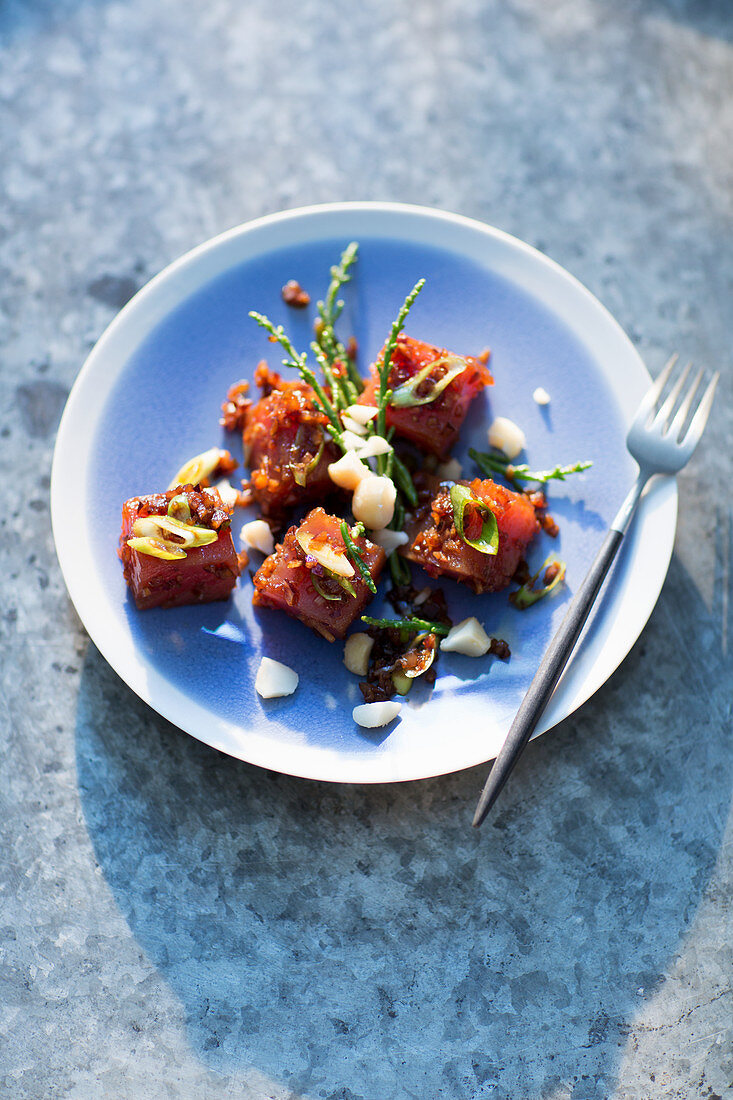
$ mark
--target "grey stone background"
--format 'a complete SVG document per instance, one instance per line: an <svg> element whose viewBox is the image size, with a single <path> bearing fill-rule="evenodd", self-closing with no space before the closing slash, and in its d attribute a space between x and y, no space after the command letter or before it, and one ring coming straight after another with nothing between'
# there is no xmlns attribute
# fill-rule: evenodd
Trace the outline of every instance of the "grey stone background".
<svg viewBox="0 0 733 1100"><path fill-rule="evenodd" d="M171 1097L372 1100L493 1097L514 1100L712 1100L733 1095L730 563L733 108L733 10L727 0L362 0L243 0L4 0L0 5L0 578L0 829L0 1095L14 1099ZM397 199L439 206L482 218L539 246L583 280L619 318L655 373L673 348L725 373L706 443L680 479L681 519L670 575L648 628L617 674L579 713L529 748L496 813L478 835L467 827L484 769L417 784L359 790L293 780L231 761L176 731L138 701L97 655L69 604L54 556L48 510L49 469L56 425L67 393L90 346L133 291L178 254L232 224L284 207L349 198Z"/></svg>

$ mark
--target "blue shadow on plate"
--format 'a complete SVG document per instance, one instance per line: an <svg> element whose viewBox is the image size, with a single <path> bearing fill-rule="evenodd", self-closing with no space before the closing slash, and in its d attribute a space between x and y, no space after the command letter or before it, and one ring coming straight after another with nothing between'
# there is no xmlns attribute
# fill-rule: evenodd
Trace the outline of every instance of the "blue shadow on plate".
<svg viewBox="0 0 733 1100"><path fill-rule="evenodd" d="M643 1001L654 993L691 927L716 861L730 803L732 775L729 735L714 691L701 690L691 729L684 683L688 664L672 629L679 616L711 627L702 675L719 684L732 673L718 624L710 617L692 579L674 559L666 587L644 636L609 683L561 728L529 746L496 811L479 834L469 827L484 768L418 783L359 788L297 780L233 761L177 731L136 698L90 645L81 679L76 735L80 802L97 860L131 932L157 971L135 993L153 1014L160 982L168 985L184 1005L189 1042L197 1060L233 1087L253 1067L298 1097L515 1096L520 1079L522 1100L541 1100L572 1081L581 1100L603 1100L613 1093L618 1064Z"/></svg>

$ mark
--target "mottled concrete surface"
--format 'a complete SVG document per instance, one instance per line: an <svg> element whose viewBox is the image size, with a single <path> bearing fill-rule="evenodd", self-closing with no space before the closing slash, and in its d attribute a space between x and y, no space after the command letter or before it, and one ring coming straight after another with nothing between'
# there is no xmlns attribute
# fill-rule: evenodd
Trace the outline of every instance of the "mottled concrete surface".
<svg viewBox="0 0 733 1100"><path fill-rule="evenodd" d="M711 1100L732 1095L730 513L732 352L733 14L726 0L419 0L177 3L173 0L6 0L0 7L0 243L1 680L0 1093L14 1100L181 1097L570 1100ZM254 215L304 203L361 197L419 201L478 216L538 245L580 277L618 316L655 372L673 347L725 373L706 444L681 479L681 522L670 576L647 630L623 666L583 711L529 749L497 813L479 835L467 827L484 769L400 788L349 789L296 781L232 762L177 732L135 699L90 645L67 599L53 553L47 500L54 433L66 394L90 346L134 289L189 246Z"/></svg>

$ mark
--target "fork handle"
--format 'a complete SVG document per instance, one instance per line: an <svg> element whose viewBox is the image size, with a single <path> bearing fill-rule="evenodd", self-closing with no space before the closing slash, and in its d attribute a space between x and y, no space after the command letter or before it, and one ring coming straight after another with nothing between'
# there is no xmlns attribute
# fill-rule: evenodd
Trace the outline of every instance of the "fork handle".
<svg viewBox="0 0 733 1100"><path fill-rule="evenodd" d="M621 543L627 526L647 478L640 475L616 518L570 606L560 626L549 645L511 726L505 741L491 769L477 806L473 821L474 828L480 826L503 788L516 762L530 738L546 706L572 652Z"/></svg>

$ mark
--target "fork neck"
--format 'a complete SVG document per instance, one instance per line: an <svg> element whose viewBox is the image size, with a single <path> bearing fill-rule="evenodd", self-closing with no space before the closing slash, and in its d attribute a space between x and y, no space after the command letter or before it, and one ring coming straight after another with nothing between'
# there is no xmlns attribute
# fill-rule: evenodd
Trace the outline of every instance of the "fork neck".
<svg viewBox="0 0 733 1100"><path fill-rule="evenodd" d="M641 466L638 475L610 528L624 534L628 527L633 514L645 487L653 474Z"/></svg>

